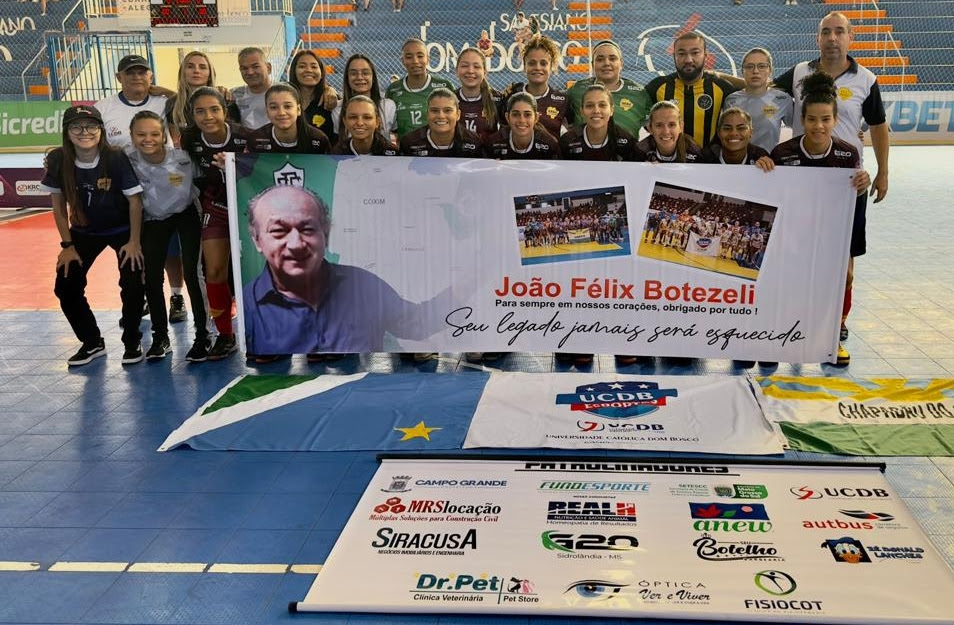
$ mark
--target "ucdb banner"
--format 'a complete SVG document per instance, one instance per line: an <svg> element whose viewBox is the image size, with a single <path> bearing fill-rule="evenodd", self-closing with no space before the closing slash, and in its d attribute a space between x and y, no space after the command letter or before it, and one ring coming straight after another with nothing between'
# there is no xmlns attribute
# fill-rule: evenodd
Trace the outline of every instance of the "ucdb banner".
<svg viewBox="0 0 954 625"><path fill-rule="evenodd" d="M687 619L764 622L882 624L954 624L954 576L880 471L884 465L740 464L698 461L528 457L510 460L386 458L369 484L298 611L507 615ZM373 570L374 584L361 583Z"/></svg>
<svg viewBox="0 0 954 625"><path fill-rule="evenodd" d="M231 205L233 253L240 283L240 325L248 351L255 353L477 351L564 351L804 362L832 361L836 350L854 195L850 170L780 168L768 174L750 166L562 162L287 155L241 155L236 157ZM704 253L699 251L702 233L713 234Z"/></svg>

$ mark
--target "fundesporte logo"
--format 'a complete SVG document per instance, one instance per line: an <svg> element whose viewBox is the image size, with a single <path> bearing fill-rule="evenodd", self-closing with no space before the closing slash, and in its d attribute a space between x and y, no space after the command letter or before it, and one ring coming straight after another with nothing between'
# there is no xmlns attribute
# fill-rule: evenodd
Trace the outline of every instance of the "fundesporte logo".
<svg viewBox="0 0 954 625"><path fill-rule="evenodd" d="M667 405L667 398L675 398L679 395L677 389L660 389L657 383L646 381L613 381L578 386L575 393L561 393L556 396L556 405L569 405L572 411L580 411L597 416L610 419L624 419L645 416Z"/></svg>

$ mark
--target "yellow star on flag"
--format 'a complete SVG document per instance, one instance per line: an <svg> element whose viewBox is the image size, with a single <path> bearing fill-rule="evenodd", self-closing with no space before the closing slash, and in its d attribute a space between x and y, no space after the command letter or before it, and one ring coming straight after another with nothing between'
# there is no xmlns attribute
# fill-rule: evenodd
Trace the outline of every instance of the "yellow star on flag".
<svg viewBox="0 0 954 625"><path fill-rule="evenodd" d="M397 431L403 432L403 436L400 440L402 442L417 438L423 438L429 441L430 439L430 432L440 430L443 428L437 427L427 427L423 421L422 421L412 428L393 428Z"/></svg>

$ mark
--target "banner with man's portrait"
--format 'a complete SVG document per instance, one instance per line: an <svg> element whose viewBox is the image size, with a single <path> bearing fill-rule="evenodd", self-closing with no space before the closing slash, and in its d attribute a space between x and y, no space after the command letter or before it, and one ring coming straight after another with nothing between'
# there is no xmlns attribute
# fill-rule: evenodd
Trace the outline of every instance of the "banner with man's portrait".
<svg viewBox="0 0 954 625"><path fill-rule="evenodd" d="M454 351L556 351L811 362L835 360L854 201L850 170L781 168L767 174L751 166L472 160L387 157L283 155L238 155L230 169L234 266L244 347L253 354Z"/></svg>

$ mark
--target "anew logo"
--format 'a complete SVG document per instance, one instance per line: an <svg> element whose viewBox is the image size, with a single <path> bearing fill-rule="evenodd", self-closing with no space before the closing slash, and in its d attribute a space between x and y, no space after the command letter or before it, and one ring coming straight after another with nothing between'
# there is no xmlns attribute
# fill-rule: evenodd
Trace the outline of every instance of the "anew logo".
<svg viewBox="0 0 954 625"><path fill-rule="evenodd" d="M576 387L576 393L557 394L556 405L569 405L572 411L580 411L597 416L612 419L622 419L645 416L666 405L668 397L676 398L679 392L675 389L660 389L657 383L645 381L634 382L603 382Z"/></svg>
<svg viewBox="0 0 954 625"><path fill-rule="evenodd" d="M737 532L762 533L771 531L773 527L764 505L760 504L691 503L689 505L694 529L701 532Z"/></svg>

